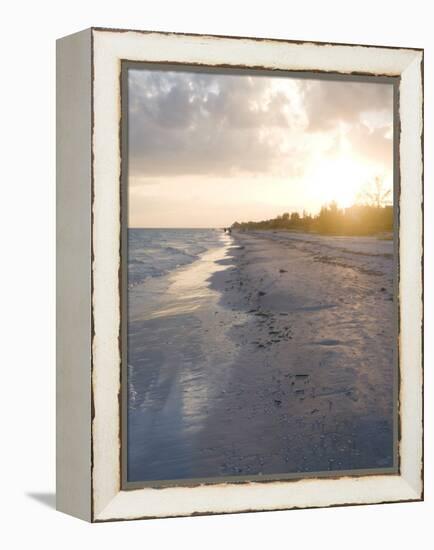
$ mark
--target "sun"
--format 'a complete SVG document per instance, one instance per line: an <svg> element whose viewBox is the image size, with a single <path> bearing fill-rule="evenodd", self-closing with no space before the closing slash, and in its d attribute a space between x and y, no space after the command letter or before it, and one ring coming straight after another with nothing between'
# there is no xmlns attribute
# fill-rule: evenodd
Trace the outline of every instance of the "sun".
<svg viewBox="0 0 434 550"><path fill-rule="evenodd" d="M343 155L331 158L327 157L320 159L313 165L308 175L308 179L314 196L312 198L315 203L319 206L331 203L333 201L337 203L340 208L347 208L356 203L359 195L363 187L370 178L373 168L349 154Z"/></svg>

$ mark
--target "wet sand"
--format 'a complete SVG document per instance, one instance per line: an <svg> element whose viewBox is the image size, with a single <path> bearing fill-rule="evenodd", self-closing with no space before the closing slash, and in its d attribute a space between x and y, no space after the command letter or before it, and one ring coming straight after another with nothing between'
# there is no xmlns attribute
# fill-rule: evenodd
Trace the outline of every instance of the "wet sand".
<svg viewBox="0 0 434 550"><path fill-rule="evenodd" d="M188 479L234 476L271 475L350 470L389 469L393 467L394 397L393 243L372 238L325 237L281 232L233 233L220 249L209 251L196 262L165 277L148 282L135 292L135 299L130 308L129 347L128 477L130 481Z"/></svg>

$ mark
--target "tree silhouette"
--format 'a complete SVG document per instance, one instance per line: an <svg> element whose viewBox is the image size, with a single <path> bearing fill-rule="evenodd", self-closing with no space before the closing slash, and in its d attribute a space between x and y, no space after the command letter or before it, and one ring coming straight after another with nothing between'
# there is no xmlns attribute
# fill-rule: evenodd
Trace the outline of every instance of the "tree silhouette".
<svg viewBox="0 0 434 550"><path fill-rule="evenodd" d="M369 205L379 208L390 204L391 193L392 193L390 189L386 189L384 183L383 179L377 176L374 181L366 188L362 192L360 197L362 202Z"/></svg>

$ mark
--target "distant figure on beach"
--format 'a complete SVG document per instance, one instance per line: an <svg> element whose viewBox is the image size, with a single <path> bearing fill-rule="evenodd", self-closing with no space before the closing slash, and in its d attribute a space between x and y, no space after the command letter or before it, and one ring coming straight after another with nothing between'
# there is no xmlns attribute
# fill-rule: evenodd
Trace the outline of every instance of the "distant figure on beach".
<svg viewBox="0 0 434 550"><path fill-rule="evenodd" d="M231 229L229 226L228 228L224 228L224 232L230 234L231 234Z"/></svg>

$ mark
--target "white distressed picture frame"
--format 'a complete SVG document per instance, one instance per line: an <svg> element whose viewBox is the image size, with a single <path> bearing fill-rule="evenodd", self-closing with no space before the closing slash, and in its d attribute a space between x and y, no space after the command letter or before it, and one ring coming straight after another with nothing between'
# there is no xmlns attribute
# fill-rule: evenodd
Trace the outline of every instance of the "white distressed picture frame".
<svg viewBox="0 0 434 550"><path fill-rule="evenodd" d="M57 506L59 510L92 522L146 518L420 500L423 496L423 367L422 344L423 302L423 50L288 41L114 30L94 28L60 39L57 46L57 486ZM275 70L399 77L399 163L400 183L399 208L399 379L399 474L354 476L261 482L200 484L193 487L174 487L121 490L120 416L121 374L120 323L121 145L120 141L121 91L121 60L208 66L246 67Z"/></svg>

